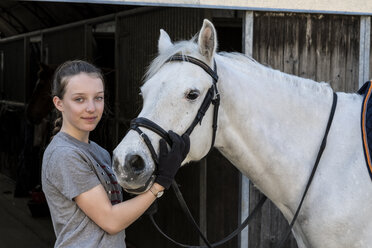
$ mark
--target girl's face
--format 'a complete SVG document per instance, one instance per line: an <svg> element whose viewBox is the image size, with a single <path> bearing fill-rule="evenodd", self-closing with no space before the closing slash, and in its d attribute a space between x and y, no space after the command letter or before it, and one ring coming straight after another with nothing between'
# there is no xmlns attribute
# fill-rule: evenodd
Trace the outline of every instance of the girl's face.
<svg viewBox="0 0 372 248"><path fill-rule="evenodd" d="M63 99L56 97L53 100L56 107L62 113L63 121L61 130L82 141L88 142L90 131L94 130L101 118L104 108L104 87L101 79L85 73L81 73L71 77L67 82Z"/></svg>

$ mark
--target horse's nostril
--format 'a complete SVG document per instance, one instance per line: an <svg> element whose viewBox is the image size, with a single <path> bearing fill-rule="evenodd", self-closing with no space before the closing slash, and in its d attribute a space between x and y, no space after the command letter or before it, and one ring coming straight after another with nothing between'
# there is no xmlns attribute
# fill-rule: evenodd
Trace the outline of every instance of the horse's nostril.
<svg viewBox="0 0 372 248"><path fill-rule="evenodd" d="M136 155L128 155L126 159L126 164L127 164L132 168L134 172L138 172L142 171L145 167L145 165L144 161L140 156Z"/></svg>

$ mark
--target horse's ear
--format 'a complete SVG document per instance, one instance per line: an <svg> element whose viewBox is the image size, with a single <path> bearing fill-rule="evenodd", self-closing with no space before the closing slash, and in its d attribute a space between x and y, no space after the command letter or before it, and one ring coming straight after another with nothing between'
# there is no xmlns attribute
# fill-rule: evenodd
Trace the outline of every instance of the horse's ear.
<svg viewBox="0 0 372 248"><path fill-rule="evenodd" d="M210 61L213 57L216 51L217 47L217 38L216 31L213 25L209 20L205 19L204 19L202 28L201 28L198 39L199 51L200 53Z"/></svg>
<svg viewBox="0 0 372 248"><path fill-rule="evenodd" d="M165 51L171 47L172 46L173 46L172 42L167 32L162 29L160 29L160 36L158 42L158 46L159 54L163 53Z"/></svg>

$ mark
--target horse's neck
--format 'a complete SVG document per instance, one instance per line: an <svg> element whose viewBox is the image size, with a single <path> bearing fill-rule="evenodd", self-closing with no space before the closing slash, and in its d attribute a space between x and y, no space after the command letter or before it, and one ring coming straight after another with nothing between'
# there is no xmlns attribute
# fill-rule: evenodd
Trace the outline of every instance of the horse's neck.
<svg viewBox="0 0 372 248"><path fill-rule="evenodd" d="M220 57L218 64L220 80L218 84L221 94L221 105L219 117L219 125L216 146L223 154L265 194L279 206L285 206L290 207L297 203L313 165L325 130L332 102L332 90L329 86L294 77L266 68L250 68L248 63L246 69L241 69L229 59ZM303 81L297 87L295 81Z"/></svg>

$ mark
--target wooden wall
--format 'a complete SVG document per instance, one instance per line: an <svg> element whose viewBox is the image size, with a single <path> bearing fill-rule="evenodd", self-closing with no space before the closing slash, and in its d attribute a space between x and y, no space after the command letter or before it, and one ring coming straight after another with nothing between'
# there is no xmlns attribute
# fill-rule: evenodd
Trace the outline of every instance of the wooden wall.
<svg viewBox="0 0 372 248"><path fill-rule="evenodd" d="M359 17L353 16L321 15L299 14L267 13L262 13L256 12L254 22L254 48L253 57L262 63L285 72L318 81L324 81L330 83L335 91L340 91L353 92L358 89L359 30Z"/></svg>

